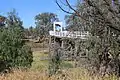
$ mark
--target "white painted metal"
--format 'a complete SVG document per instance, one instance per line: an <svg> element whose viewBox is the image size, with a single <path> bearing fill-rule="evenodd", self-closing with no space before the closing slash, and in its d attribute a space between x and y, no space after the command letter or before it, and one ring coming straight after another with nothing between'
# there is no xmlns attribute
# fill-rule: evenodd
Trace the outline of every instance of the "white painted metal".
<svg viewBox="0 0 120 80"><path fill-rule="evenodd" d="M60 25L60 31L62 31L62 22L54 22L53 25L53 29L55 33L56 29L56 25Z"/></svg>
<svg viewBox="0 0 120 80"><path fill-rule="evenodd" d="M60 37L63 38L61 37L74 38L78 38L85 39L89 36L89 32L84 32L76 31L72 32L74 31L63 31L62 28L62 22L54 22L53 27L53 31L49 31L49 34L52 36ZM56 24L59 25L60 25L60 31L56 31Z"/></svg>
<svg viewBox="0 0 120 80"><path fill-rule="evenodd" d="M76 31L72 32L68 31L63 31L59 32L49 31L49 33L51 36L62 37L74 38L78 38L85 39L88 37L89 33L87 32L82 32Z"/></svg>

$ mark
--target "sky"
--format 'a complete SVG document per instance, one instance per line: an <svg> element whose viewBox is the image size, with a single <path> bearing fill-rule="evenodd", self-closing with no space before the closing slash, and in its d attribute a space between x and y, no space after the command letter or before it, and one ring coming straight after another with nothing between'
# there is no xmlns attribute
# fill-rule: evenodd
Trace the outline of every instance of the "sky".
<svg viewBox="0 0 120 80"><path fill-rule="evenodd" d="M7 15L7 12L9 12L13 10L14 8L18 14L18 15L21 19L23 22L24 27L29 28L27 27L34 26L35 26L35 22L34 18L37 14L45 12L51 12L57 14L59 19L60 19L60 21L64 22L64 16L67 14L60 10L60 9L55 2L55 0L0 0L0 15ZM71 4L75 4L75 0L70 0ZM66 0L62 0L64 1Z"/></svg>

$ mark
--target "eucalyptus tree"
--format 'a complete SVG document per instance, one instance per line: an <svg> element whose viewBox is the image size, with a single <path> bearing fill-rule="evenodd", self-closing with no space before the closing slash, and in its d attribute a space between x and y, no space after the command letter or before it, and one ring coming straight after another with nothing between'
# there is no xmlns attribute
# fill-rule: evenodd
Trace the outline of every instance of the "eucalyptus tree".
<svg viewBox="0 0 120 80"><path fill-rule="evenodd" d="M53 22L55 21L59 21L59 20L56 14L52 13L44 12L46 13L42 13L35 16L36 24L36 28L38 35L38 36L43 37L48 37L50 29L51 30L53 31ZM54 46L54 50L52 54L54 55L48 57L50 58L49 62L49 69L48 67L49 71L49 75L51 76L55 74L57 73L55 72L58 72L60 65L61 60L59 56L60 54L60 52L58 48L59 46L58 43L54 44L55 48ZM43 43L43 48L44 46L44 41Z"/></svg>
<svg viewBox="0 0 120 80"><path fill-rule="evenodd" d="M78 0L79 4L78 6L77 4L77 8L75 8L70 4L69 0L65 0L67 7L69 7L72 11L71 13L70 10L64 10L66 9L62 7L58 1L59 0L56 0L57 5L61 8L60 9L69 14L74 15L80 18L80 22L87 27L88 27L89 31L91 34L90 40L89 38L88 40L88 44L86 46L87 49L89 49L89 54L95 53L93 54L97 56L91 57L91 59L96 60L92 58L94 58L95 57L98 64L97 63L98 69L98 70L106 72L115 72L115 74L119 74L120 70L119 57L120 51L119 47L120 43L119 35L120 37L120 10L120 4L119 0L83 0L82 3ZM106 70L101 70L104 68ZM82 4L82 9L81 7ZM94 37L96 38L93 38Z"/></svg>
<svg viewBox="0 0 120 80"><path fill-rule="evenodd" d="M74 14L72 15L66 15L65 18L66 25L66 29L71 30L72 30L76 31L81 30L81 25L79 20L78 17L77 18Z"/></svg>
<svg viewBox="0 0 120 80"><path fill-rule="evenodd" d="M36 24L36 28L39 35L40 36L45 35L43 36L47 36L48 35L50 30L53 30L53 23L54 21L58 21L57 15L53 13L45 12L46 13L42 13L35 16Z"/></svg>
<svg viewBox="0 0 120 80"><path fill-rule="evenodd" d="M7 27L10 27L14 25L14 27L18 26L21 30L25 29L23 27L23 23L20 19L20 17L19 17L17 12L14 10L10 12L8 12L8 13L6 21Z"/></svg>

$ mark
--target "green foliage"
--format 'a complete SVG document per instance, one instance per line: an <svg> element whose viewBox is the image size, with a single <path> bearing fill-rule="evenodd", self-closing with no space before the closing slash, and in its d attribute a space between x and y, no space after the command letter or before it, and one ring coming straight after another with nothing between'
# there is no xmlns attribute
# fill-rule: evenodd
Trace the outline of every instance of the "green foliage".
<svg viewBox="0 0 120 80"><path fill-rule="evenodd" d="M21 30L20 29L16 27L16 28L7 29L3 29L0 33L0 45L1 43L0 48L0 60L2 60L6 62L7 62L6 66L15 67L24 66L22 67L27 67L31 65L32 59L32 54L31 49L27 46L25 46L23 41L21 37L21 33L20 35Z"/></svg>
<svg viewBox="0 0 120 80"><path fill-rule="evenodd" d="M42 13L35 16L36 24L36 28L38 36L43 36L44 35L45 36L49 34L49 31L53 29L53 22L58 20L57 15L53 13L44 12L46 13Z"/></svg>
<svg viewBox="0 0 120 80"><path fill-rule="evenodd" d="M59 50L58 49L54 51L54 53L50 59L49 64L49 69L48 67L49 71L49 74L50 76L56 74L59 69L60 69L61 63L60 54L61 54Z"/></svg>
<svg viewBox="0 0 120 80"><path fill-rule="evenodd" d="M69 61L63 61L62 60L61 67L66 68L73 68L72 61L71 62Z"/></svg>
<svg viewBox="0 0 120 80"><path fill-rule="evenodd" d="M80 30L84 30L85 31L87 29L91 35L86 41L87 42L83 42L84 46L79 43L80 47L79 51L89 50L88 51L89 56L89 61L91 61L91 64L95 64L92 66L97 66L99 67L98 70L103 71L102 73L108 73L106 71L108 70L108 72L115 72L115 75L117 72L117 75L120 74L120 58L119 60L120 54L120 40L118 39L120 35L120 23L119 18L120 20L119 14L120 4L118 0L86 0L82 3L78 0L77 0L78 2L77 7L74 11L76 12L74 13L67 18L66 17L69 28L70 26L73 31L76 28L73 26L77 25L72 23L78 23L78 21L76 19L78 19L82 26ZM72 6L68 4L69 8L73 10ZM81 15L76 16L76 18L73 16L76 15L77 15L77 13ZM103 68L104 66L104 70L102 70ZM86 51L84 52L87 53ZM79 23L78 25L80 25Z"/></svg>
<svg viewBox="0 0 120 80"><path fill-rule="evenodd" d="M80 21L79 17L75 16L75 14L71 14L73 15L67 15L65 16L65 20L67 27L66 25L67 30L71 30L76 31L80 30L81 31L85 29L86 28L82 26Z"/></svg>
<svg viewBox="0 0 120 80"><path fill-rule="evenodd" d="M0 64L1 66L5 66L4 68L21 67L30 67L33 60L32 52L30 47L25 45L25 42L21 39L23 39L23 30L22 25L20 22L16 22L20 20L17 20L17 16L15 14L12 14L8 16L12 18L8 19L9 22L13 24L11 24L7 23L7 26L3 27L5 28L0 29L0 45L1 43L0 48L0 61L4 62L4 65ZM13 17L11 16L14 16L14 19L17 21L13 21Z"/></svg>

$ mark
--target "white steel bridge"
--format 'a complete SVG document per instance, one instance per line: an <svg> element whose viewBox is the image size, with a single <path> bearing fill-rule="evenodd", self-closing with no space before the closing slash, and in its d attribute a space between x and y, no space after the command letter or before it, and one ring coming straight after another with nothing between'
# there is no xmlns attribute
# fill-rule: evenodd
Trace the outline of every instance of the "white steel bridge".
<svg viewBox="0 0 120 80"><path fill-rule="evenodd" d="M85 31L80 31L82 32L78 31L63 31L62 28L63 30L62 23L60 22L54 22L53 27L53 31L49 31L49 35L52 36L62 38L76 38L85 39L89 36L89 32Z"/></svg>

